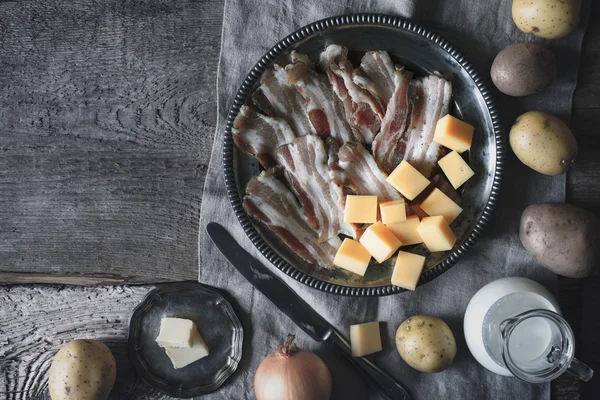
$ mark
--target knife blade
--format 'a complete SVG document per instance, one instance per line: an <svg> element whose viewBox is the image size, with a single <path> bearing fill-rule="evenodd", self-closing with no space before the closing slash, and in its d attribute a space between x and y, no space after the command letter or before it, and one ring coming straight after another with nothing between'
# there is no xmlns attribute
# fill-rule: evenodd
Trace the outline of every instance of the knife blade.
<svg viewBox="0 0 600 400"><path fill-rule="evenodd" d="M312 338L317 341L327 341L334 345L358 370L370 386L381 394L387 399L394 400L411 400L407 390L382 370L363 357L352 357L350 346L343 336L283 281L276 276L238 244L235 240L221 225L211 222L206 227L207 233L220 251L228 260L244 277L297 325Z"/></svg>

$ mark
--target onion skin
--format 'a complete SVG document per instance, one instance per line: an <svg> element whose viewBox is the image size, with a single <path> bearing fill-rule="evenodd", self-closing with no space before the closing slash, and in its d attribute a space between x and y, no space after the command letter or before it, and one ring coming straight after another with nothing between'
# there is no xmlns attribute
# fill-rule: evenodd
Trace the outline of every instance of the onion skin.
<svg viewBox="0 0 600 400"><path fill-rule="evenodd" d="M329 400L331 393L331 375L326 365L317 355L309 351L300 350L293 344L294 336L290 334L284 344L277 347L274 353L266 357L259 366L255 374L254 389L257 400Z"/></svg>

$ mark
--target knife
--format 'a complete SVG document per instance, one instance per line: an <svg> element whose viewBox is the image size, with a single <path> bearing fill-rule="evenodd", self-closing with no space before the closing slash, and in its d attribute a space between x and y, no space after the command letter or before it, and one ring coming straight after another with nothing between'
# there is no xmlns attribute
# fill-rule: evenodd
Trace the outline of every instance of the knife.
<svg viewBox="0 0 600 400"><path fill-rule="evenodd" d="M232 236L219 224L212 222L207 225L207 233L220 251L228 260L244 277L297 325L316 341L327 341L333 344L358 371L370 386L388 400L407 400L411 399L406 389L385 372L368 360L362 357L352 357L350 345L342 335L300 297L283 281L276 276L238 244Z"/></svg>

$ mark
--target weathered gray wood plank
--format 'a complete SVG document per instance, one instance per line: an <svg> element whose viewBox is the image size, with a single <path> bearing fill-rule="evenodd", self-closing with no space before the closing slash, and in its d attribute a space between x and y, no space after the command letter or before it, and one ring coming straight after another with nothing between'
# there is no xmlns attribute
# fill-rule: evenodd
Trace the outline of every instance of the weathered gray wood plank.
<svg viewBox="0 0 600 400"><path fill-rule="evenodd" d="M120 286L86 288L82 287L47 286L16 286L14 287L0 287L0 367L0 398L8 400L49 400L47 385L48 371L55 352L64 344L71 340L79 338L90 338L100 340L110 347L117 361L117 380L111 396L112 400L139 399L168 399L136 378L127 358L126 341L129 316L132 310L153 287L147 286L128 287Z"/></svg>
<svg viewBox="0 0 600 400"><path fill-rule="evenodd" d="M222 15L222 0L182 2L168 0L118 1L63 1L0 2L0 223L0 271L7 272L100 274L161 280L195 279L197 274L197 237L201 193L215 125L215 87Z"/></svg>

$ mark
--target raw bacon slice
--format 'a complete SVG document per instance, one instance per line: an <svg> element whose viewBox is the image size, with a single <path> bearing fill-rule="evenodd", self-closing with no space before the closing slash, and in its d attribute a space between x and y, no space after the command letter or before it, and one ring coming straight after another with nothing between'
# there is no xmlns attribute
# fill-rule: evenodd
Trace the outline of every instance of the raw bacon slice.
<svg viewBox="0 0 600 400"><path fill-rule="evenodd" d="M246 106L242 106L238 115L234 121L233 126L232 133L234 141L238 148L242 151L257 158L263 167L267 169L276 165L276 161L274 157L275 151L278 147L292 142L295 137L294 133L285 120L279 118L269 117L261 114L250 107Z"/></svg>
<svg viewBox="0 0 600 400"><path fill-rule="evenodd" d="M343 222L343 212L345 201L345 197L340 187L336 185L331 177L328 162L328 154L322 139L314 134L297 138L290 144L278 148L276 154L278 162L284 167L287 179L293 191L299 199L308 222L310 226L319 232L319 242L324 242L340 233L350 236L354 236L352 229Z"/></svg>
<svg viewBox="0 0 600 400"><path fill-rule="evenodd" d="M393 63L389 55L386 51L368 51L363 57L361 61L361 65L353 71L353 81L360 87L367 90L378 102L381 108L385 111L390 100L394 92L394 72L396 68Z"/></svg>
<svg viewBox="0 0 600 400"><path fill-rule="evenodd" d="M251 217L267 226L277 236L293 251L308 263L317 264L325 268L332 268L334 257L342 241L336 236L323 243L319 243L317 234L306 222L296 198L281 181L277 179L275 170L264 171L251 179L247 186L243 204L246 211Z"/></svg>
<svg viewBox="0 0 600 400"><path fill-rule="evenodd" d="M433 140L436 125L438 120L449 113L452 91L452 85L448 80L436 75L430 75L420 80L420 84L416 87L417 91L409 128L404 137L406 141L405 146L404 159L412 165L428 178L432 177L437 162L443 150L441 146Z"/></svg>
<svg viewBox="0 0 600 400"><path fill-rule="evenodd" d="M319 62L321 67L328 77L333 89L344 105L347 118L362 135L366 144L370 144L374 136L378 131L385 112L382 107L367 90L360 87L353 82L352 75L354 69L351 63L347 58L348 51L346 47L335 45L330 45L321 53Z"/></svg>
<svg viewBox="0 0 600 400"><path fill-rule="evenodd" d="M385 181L387 174L381 171L371 155L360 143L354 142L348 142L341 147L338 153L338 164L341 171L333 171L332 175L338 184L342 186L349 187L354 193L364 195L378 195L380 201L397 200L402 199L402 196L390 185Z"/></svg>
<svg viewBox="0 0 600 400"><path fill-rule="evenodd" d="M273 69L269 69L264 72L261 78L260 85L252 95L253 103L266 115L283 119L289 124L296 136L302 136L315 133L307 115L305 105L305 101L296 89L294 85L288 82L287 71L279 65L275 64Z"/></svg>
<svg viewBox="0 0 600 400"><path fill-rule="evenodd" d="M293 84L304 99L309 119L313 127L317 134L323 137L332 137L343 143L353 140L362 141L363 139L360 132L353 130L346 118L346 113L343 104L333 91L326 76L316 72L305 56L299 53L292 52L291 58L292 63L285 67L288 73L288 81Z"/></svg>
<svg viewBox="0 0 600 400"><path fill-rule="evenodd" d="M374 139L372 148L374 157L379 167L387 174L391 173L394 169L402 160L404 153L401 140L407 129L410 113L410 99L409 89L412 76L411 72L404 70L394 70L394 92L388 104L385 117L383 121L381 130Z"/></svg>

